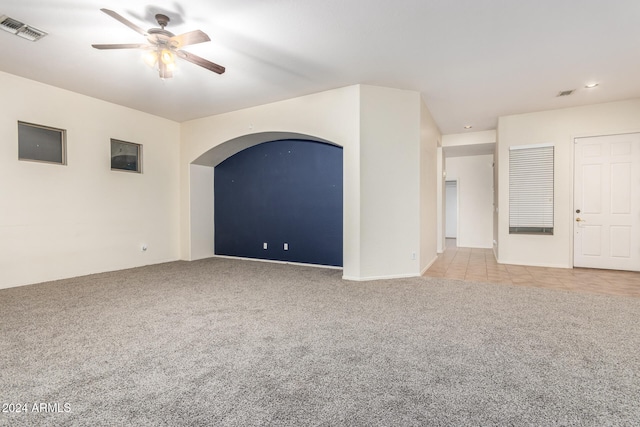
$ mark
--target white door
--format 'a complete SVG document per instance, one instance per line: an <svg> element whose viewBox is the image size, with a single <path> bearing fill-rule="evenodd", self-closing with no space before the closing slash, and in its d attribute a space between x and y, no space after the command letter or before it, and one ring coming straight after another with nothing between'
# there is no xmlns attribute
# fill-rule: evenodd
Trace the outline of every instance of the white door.
<svg viewBox="0 0 640 427"><path fill-rule="evenodd" d="M640 271L640 133L575 139L574 221L574 266L592 268Z"/></svg>
<svg viewBox="0 0 640 427"><path fill-rule="evenodd" d="M445 181L445 190L446 188L445 197L445 238L457 238L458 206L457 181Z"/></svg>

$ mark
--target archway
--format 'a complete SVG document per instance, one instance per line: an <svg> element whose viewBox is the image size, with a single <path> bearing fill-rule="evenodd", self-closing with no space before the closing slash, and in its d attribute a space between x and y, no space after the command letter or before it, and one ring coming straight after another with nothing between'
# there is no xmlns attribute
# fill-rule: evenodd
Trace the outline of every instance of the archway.
<svg viewBox="0 0 640 427"><path fill-rule="evenodd" d="M340 147L340 145L314 136L291 132L263 132L237 137L211 148L202 154L191 163L189 171L190 193L190 259L193 260L211 257L215 256L215 211L214 207L215 197L214 179L215 167L227 159L248 148L271 141L288 140L296 140L313 141Z"/></svg>

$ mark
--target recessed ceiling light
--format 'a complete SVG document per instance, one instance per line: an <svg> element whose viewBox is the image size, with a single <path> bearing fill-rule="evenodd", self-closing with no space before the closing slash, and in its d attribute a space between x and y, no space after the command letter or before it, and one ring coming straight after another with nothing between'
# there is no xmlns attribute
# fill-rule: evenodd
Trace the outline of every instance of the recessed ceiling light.
<svg viewBox="0 0 640 427"><path fill-rule="evenodd" d="M472 125L466 125L465 124L464 129L471 129L472 127Z"/></svg>
<svg viewBox="0 0 640 427"><path fill-rule="evenodd" d="M594 88L598 86L600 84L598 83L590 83L585 85L585 88Z"/></svg>

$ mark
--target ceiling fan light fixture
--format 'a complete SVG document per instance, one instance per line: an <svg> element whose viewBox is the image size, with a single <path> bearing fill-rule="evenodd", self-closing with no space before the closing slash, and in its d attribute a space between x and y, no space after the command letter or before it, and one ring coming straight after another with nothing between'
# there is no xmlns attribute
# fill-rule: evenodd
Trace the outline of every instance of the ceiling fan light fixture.
<svg viewBox="0 0 640 427"><path fill-rule="evenodd" d="M175 63L175 53L168 49L163 49L160 54L160 60L166 65L174 65Z"/></svg>
<svg viewBox="0 0 640 427"><path fill-rule="evenodd" d="M148 51L143 55L143 59L145 63L149 66L153 68L155 67L158 61L158 53L155 51Z"/></svg>
<svg viewBox="0 0 640 427"><path fill-rule="evenodd" d="M176 61L177 57L218 74L222 74L226 71L224 67L181 49L186 46L210 41L209 36L200 30L190 31L176 36L164 28L170 20L166 15L157 14L156 19L161 28L152 28L148 30L144 30L121 15L111 10L102 7L101 11L145 37L148 43L106 44L92 44L93 48L101 50L124 49L143 49L148 51L142 58L147 65L158 70L161 79L171 78L176 67Z"/></svg>

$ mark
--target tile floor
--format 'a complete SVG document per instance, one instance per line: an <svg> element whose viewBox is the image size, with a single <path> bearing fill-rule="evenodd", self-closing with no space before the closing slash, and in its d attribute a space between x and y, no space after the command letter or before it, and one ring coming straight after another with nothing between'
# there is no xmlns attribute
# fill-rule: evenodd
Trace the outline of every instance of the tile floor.
<svg viewBox="0 0 640 427"><path fill-rule="evenodd" d="M455 239L447 239L445 252L441 254L431 267L426 271L425 276L450 278L470 281L529 286L627 296L640 297L640 273L636 272L590 269L581 268L567 269L523 266L500 264L496 262L492 249L457 248Z"/></svg>

